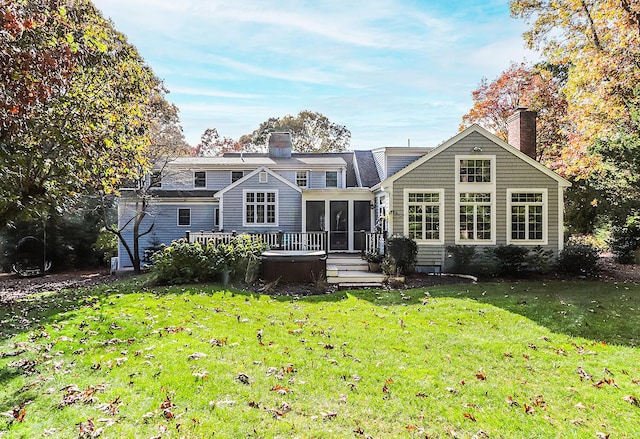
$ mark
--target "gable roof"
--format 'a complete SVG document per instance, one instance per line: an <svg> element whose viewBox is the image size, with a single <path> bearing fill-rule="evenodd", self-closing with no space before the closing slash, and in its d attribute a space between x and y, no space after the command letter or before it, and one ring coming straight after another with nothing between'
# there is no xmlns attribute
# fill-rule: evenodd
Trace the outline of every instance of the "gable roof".
<svg viewBox="0 0 640 439"><path fill-rule="evenodd" d="M214 197L219 198L225 193L234 188L240 185L249 179L261 172L266 172L270 175L282 182L298 192L302 192L301 188L287 180L283 177L275 173L265 166L261 166L261 167L244 176L228 186L214 194Z"/></svg>
<svg viewBox="0 0 640 439"><path fill-rule="evenodd" d="M570 187L571 183L553 171L491 133L477 124L474 124L459 133L455 136L440 145L425 155L381 182L371 189L374 190L391 183L412 171L451 146L473 133L478 133L497 145L501 147L507 152L512 154L519 158L556 181L561 187Z"/></svg>

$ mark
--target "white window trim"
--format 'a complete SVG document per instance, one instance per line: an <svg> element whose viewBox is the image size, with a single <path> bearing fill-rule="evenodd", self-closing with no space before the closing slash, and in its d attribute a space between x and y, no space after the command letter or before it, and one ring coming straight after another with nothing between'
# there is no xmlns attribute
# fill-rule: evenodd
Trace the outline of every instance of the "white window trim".
<svg viewBox="0 0 640 439"><path fill-rule="evenodd" d="M207 185L207 172L205 171L194 171L193 174L193 188L196 189L206 189ZM196 186L196 174L200 172L203 173L204 173L204 186Z"/></svg>
<svg viewBox="0 0 640 439"><path fill-rule="evenodd" d="M243 191L242 200L243 207L242 211L242 215L243 227L279 227L279 191L277 190L244 189ZM247 223L246 218L246 193L275 193L275 223ZM266 211L265 213L265 220L266 218Z"/></svg>
<svg viewBox="0 0 640 439"><path fill-rule="evenodd" d="M473 155L455 155L455 245L495 245L497 241L496 219L497 215L496 206L496 155L482 155L477 154ZM460 193L491 193L491 240L468 240L460 238ZM491 182L487 183L469 182L460 182L460 160L491 160Z"/></svg>
<svg viewBox="0 0 640 439"><path fill-rule="evenodd" d="M265 171L261 171L259 174L259 183L267 183L268 181L268 173Z"/></svg>
<svg viewBox="0 0 640 439"><path fill-rule="evenodd" d="M445 241L445 226L444 213L445 207L444 203L445 197L445 189L440 189L410 188L404 188L404 204L403 202L404 209L403 216L404 214L404 236L409 236L409 217L408 213L409 201L409 193L439 193L439 239L436 240L428 239L415 240L418 243L429 245L443 245Z"/></svg>
<svg viewBox="0 0 640 439"><path fill-rule="evenodd" d="M176 211L176 223L178 227L190 227L192 221L191 208L178 207ZM189 224L180 224L180 211L182 210L188 210L189 212Z"/></svg>
<svg viewBox="0 0 640 439"><path fill-rule="evenodd" d="M336 170L328 170L326 171L325 172L325 177L324 181L325 185L325 188L332 188L330 189L338 188L340 187L339 176L339 172ZM335 173L336 175L336 186L327 186L327 174L330 172Z"/></svg>
<svg viewBox="0 0 640 439"><path fill-rule="evenodd" d="M548 189L544 188L511 188L507 190L507 204L506 220L507 228L507 244L530 245L548 245ZM542 193L542 219L543 223L542 226L543 238L540 240L523 239L525 240L512 239L512 226L511 209L513 205L512 198L512 193Z"/></svg>
<svg viewBox="0 0 640 439"><path fill-rule="evenodd" d="M297 170L299 171L295 171L295 185L301 188L309 188L309 171L301 171ZM298 176L299 172L300 174L304 173L305 175L305 179L306 183L304 186L298 184Z"/></svg>

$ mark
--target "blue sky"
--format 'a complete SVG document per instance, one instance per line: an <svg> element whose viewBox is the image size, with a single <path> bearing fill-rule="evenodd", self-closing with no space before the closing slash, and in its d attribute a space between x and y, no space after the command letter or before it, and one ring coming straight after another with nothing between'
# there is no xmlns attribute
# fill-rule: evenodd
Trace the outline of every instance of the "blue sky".
<svg viewBox="0 0 640 439"><path fill-rule="evenodd" d="M216 128L221 135L236 139L252 131L267 118L295 114L304 109L322 112L332 121L351 129L351 149L369 149L382 146L416 146L435 146L456 134L462 117L472 106L471 94L483 77L493 80L514 61L535 61L535 53L525 50L522 36L526 24L509 16L508 0L471 1L345 0L298 1L246 0L94 0L94 4L125 34L169 89L168 99L178 106L187 141L195 146L206 128Z"/></svg>

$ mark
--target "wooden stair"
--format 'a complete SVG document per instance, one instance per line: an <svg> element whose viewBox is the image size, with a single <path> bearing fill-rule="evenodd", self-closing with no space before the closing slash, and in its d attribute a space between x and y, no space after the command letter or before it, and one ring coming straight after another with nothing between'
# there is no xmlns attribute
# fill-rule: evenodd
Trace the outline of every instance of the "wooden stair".
<svg viewBox="0 0 640 439"><path fill-rule="evenodd" d="M359 254L329 254L327 261L327 282L333 284L337 284L339 289L348 288L381 288L386 277L383 273L373 273L368 270L368 263L361 258Z"/></svg>

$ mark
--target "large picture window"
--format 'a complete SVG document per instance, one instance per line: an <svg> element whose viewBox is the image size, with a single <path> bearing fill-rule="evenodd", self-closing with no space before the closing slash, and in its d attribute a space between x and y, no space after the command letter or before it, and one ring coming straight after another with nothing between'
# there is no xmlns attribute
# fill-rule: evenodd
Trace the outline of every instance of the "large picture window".
<svg viewBox="0 0 640 439"><path fill-rule="evenodd" d="M459 241L492 241L492 197L491 193L459 193Z"/></svg>
<svg viewBox="0 0 640 439"><path fill-rule="evenodd" d="M245 225L268 225L273 226L277 225L277 193L274 191L247 191L244 196L245 200L244 206L245 212Z"/></svg>
<svg viewBox="0 0 640 439"><path fill-rule="evenodd" d="M544 228L545 226L545 203L546 193L543 191L527 191L513 190L508 193L508 199L510 206L510 241L515 241L524 242L528 241L537 242L543 242L545 238Z"/></svg>
<svg viewBox="0 0 640 439"><path fill-rule="evenodd" d="M440 242L442 237L441 224L441 219L443 195L441 192L421 192L409 190L406 193L406 214L407 218L406 225L406 235L410 238L419 241L436 241Z"/></svg>

